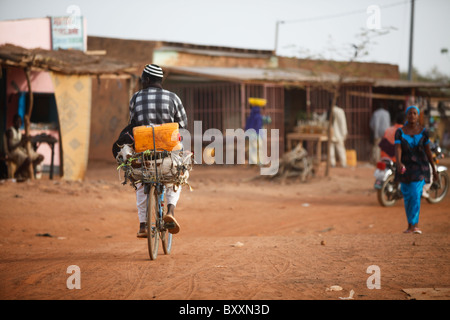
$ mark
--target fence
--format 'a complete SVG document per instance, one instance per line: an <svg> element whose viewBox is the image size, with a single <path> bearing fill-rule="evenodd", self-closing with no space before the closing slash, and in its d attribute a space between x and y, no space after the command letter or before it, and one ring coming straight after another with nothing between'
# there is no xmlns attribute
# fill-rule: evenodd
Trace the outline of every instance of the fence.
<svg viewBox="0 0 450 320"><path fill-rule="evenodd" d="M372 100L370 97L371 87L363 85L346 85L341 88L337 101L337 105L344 109L346 115L348 131L348 136L346 142L346 149L355 149L359 160L366 161L370 159L371 148L369 123L372 112ZM308 111L313 112L322 113L328 110L329 104L333 97L332 93L322 88L310 88L307 97L309 97ZM350 92L368 93L365 95L354 95ZM327 154L324 149L322 154Z"/></svg>
<svg viewBox="0 0 450 320"><path fill-rule="evenodd" d="M188 132L194 133L194 121L202 121L202 133L211 128L219 129L224 135L227 129L234 129L245 128L246 120L250 113L250 108L248 102L249 97L263 98L267 100L267 106L261 109L263 114L270 117L271 123L265 126L268 131L268 150L270 150L272 141L270 133L271 129L279 129L279 136L280 156L284 150L284 89L282 86L270 84L251 84L217 81L219 82L167 82L163 87L176 93L182 101L188 116Z"/></svg>
<svg viewBox="0 0 450 320"><path fill-rule="evenodd" d="M165 88L178 94L184 104L188 117L188 130L192 133L194 129L194 121L202 121L202 133L211 128L219 129L223 133L228 129L245 128L245 122L250 112L248 101L249 97L263 98L267 100L267 105L262 111L264 115L270 116L272 122L265 127L268 131L268 151L272 142L270 138L270 129L279 129L279 151L281 156L285 151L284 131L284 108L285 100L284 87L280 85L267 83L262 84L229 82L223 81L199 82L165 82ZM345 110L349 134L346 143L346 149L355 149L359 160L366 161L370 159L371 144L369 123L372 112L372 100L370 99L371 87L366 85L345 85L340 90L337 104ZM319 87L306 87L307 92L306 111L321 113L326 112L333 97L331 92ZM350 92L365 93L355 95ZM321 154L326 155L326 148Z"/></svg>

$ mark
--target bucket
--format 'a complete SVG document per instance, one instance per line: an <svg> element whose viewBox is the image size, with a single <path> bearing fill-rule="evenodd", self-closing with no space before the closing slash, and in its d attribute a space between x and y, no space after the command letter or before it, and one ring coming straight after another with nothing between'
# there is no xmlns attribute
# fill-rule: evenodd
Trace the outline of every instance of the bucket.
<svg viewBox="0 0 450 320"><path fill-rule="evenodd" d="M346 150L346 154L347 166L356 167L357 163L357 157L356 150Z"/></svg>
<svg viewBox="0 0 450 320"><path fill-rule="evenodd" d="M155 133L155 140L156 150L162 150L173 151L182 149L182 145L180 141L180 136L178 127L178 123L168 123L160 125L147 126L139 126L133 128L133 134L135 142L135 151L139 153L148 150L154 150L153 133L153 128Z"/></svg>

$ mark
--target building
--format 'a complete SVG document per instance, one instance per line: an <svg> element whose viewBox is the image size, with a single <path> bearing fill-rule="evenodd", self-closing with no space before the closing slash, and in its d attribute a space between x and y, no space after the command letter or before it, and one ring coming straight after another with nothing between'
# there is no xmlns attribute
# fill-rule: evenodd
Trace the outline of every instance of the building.
<svg viewBox="0 0 450 320"><path fill-rule="evenodd" d="M394 118L394 113L405 110L405 106L413 102L430 109L430 114L439 117L437 105L441 102L449 101L449 96L442 93L442 89L449 88L449 84L401 81L398 66L392 64L325 61L288 58L274 56L272 51L243 49L169 42L129 40L88 36L88 47L92 50L106 50L106 56L133 63L139 71L147 62L162 65L167 72L164 87L175 91L184 102L190 120L189 127L192 131L193 120L202 120L203 129L216 128L222 131L226 128L243 128L249 112L247 97L258 97L267 99L268 103L264 111L273 119L267 129L280 129L280 152L286 151L286 135L296 129L299 120L310 118L313 113L321 114L327 111L334 91L339 86L337 104L345 110L349 127L349 136L346 144L347 148L356 150L358 159L365 161L369 160L371 147L370 117L380 103L386 104ZM442 137L446 129L443 121L436 132Z"/></svg>
<svg viewBox="0 0 450 320"><path fill-rule="evenodd" d="M121 129L115 124L114 100L108 100L112 103L101 119L92 116L105 111L101 106L105 106L105 100L101 94L105 87L110 89L119 81L124 81L126 85L108 95L108 99L122 95L125 101L129 98L131 81L134 71L132 65L103 57L95 52L86 51L87 36L85 30L85 23L83 19L77 22L71 21L69 17L48 17L50 18L7 21L0 21L0 62L1 66L0 99L1 104L0 125L2 136L7 128L12 125L12 117L17 113L23 117L30 116L31 120L29 131L31 135L45 134L57 139L55 144L40 143L37 151L44 154L44 170L51 173L52 163L56 173L69 180L83 180L86 170L91 147L90 140L98 138L98 132L102 133L100 128L109 122L108 137L117 136ZM105 154L106 150L111 154L111 143L109 147L97 151ZM30 38L30 29L38 30ZM1 139L3 151L5 139ZM92 119L96 119L100 123L93 123ZM91 127L97 128L92 132Z"/></svg>
<svg viewBox="0 0 450 320"><path fill-rule="evenodd" d="M10 124L14 113L26 109L30 92L26 77L28 70L33 97L32 127L57 138L58 144L54 161L61 175L68 179L83 179L88 160L111 160L111 146L128 122L128 106L130 97L139 87L139 79L143 66L148 63L160 64L166 71L164 87L177 93L185 105L189 119L189 130L193 131L193 121L201 121L203 132L210 128L222 130L244 128L249 112L248 97L264 98L268 102L263 112L273 120L266 129L279 129L280 154L287 150L286 136L297 129L300 121L311 118L314 113L321 114L327 111L336 90L338 94L336 102L346 111L349 133L347 148L356 150L359 160L368 161L371 149L369 124L370 116L380 101L389 105L393 114L413 101L431 110L429 114L439 118L450 98L441 89L449 88L448 84L400 81L398 66L378 63L352 63L298 59L275 56L271 50L256 50L159 41L129 40L87 36L85 19L73 22L62 17L0 22L0 35L0 61L1 65L0 98L3 108L0 117L0 127L2 134ZM442 120L435 132L441 138L448 129ZM74 50L63 46L73 41L78 46ZM37 30L38 36L29 37L29 29ZM86 97L77 93L82 86L86 91ZM47 170L49 165L49 151L47 150L46 162ZM58 83L65 83L60 89L55 88ZM78 122L75 116L81 116L83 120ZM76 105L84 107L77 111ZM66 40L76 35L75 40ZM82 98L85 102L75 102Z"/></svg>

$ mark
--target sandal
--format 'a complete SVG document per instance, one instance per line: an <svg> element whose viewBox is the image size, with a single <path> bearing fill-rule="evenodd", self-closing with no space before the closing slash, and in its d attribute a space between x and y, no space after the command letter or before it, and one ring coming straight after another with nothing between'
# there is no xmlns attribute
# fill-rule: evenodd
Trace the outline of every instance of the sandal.
<svg viewBox="0 0 450 320"><path fill-rule="evenodd" d="M138 232L137 235L138 238L147 238L147 232L146 223L140 223L140 227Z"/></svg>
<svg viewBox="0 0 450 320"><path fill-rule="evenodd" d="M414 231L410 229L405 229L407 230L403 231L403 233L411 233Z"/></svg>
<svg viewBox="0 0 450 320"><path fill-rule="evenodd" d="M422 231L418 228L417 227L413 229L413 233L416 234L422 234Z"/></svg>
<svg viewBox="0 0 450 320"><path fill-rule="evenodd" d="M174 217L172 215L168 214L163 217L164 224L167 225L167 229L171 234L175 234L179 232L180 231L180 227L178 223Z"/></svg>

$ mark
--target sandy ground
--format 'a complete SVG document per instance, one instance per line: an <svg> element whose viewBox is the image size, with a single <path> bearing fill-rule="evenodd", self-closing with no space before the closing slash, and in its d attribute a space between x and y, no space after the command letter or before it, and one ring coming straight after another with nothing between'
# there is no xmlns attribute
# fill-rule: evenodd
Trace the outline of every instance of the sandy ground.
<svg viewBox="0 0 450 320"><path fill-rule="evenodd" d="M423 200L420 221L423 235L402 234L407 224L402 201L385 209L377 203L373 182L374 167L364 163L355 168L332 168L329 178L319 175L305 184L290 179L285 185L262 179L251 179L258 176L258 168L243 166L196 166L191 174L192 193L184 189L176 213L182 231L175 236L172 253L165 256L161 249L156 261L149 261L146 240L136 239L138 225L134 191L130 185L123 186L114 162L91 162L84 182L70 182L58 179L50 180L45 175L42 180L22 183L4 182L0 184L0 299L69 299L230 300L336 300L351 296L356 300L406 300L412 298L401 289L419 289L419 298L431 298L429 291L435 288L450 289L450 218L450 195L442 203L433 205ZM68 266L79 266L81 289L67 289ZM372 265L379 268L380 289L369 289L367 283L376 284L368 271ZM341 291L329 291L330 286L341 286ZM450 299L448 293L437 298Z"/></svg>

